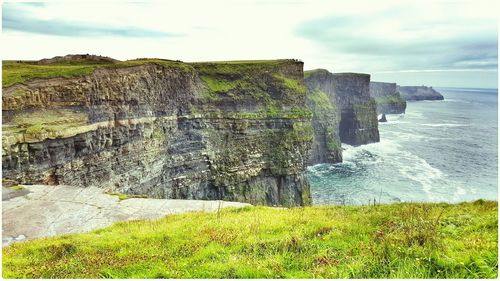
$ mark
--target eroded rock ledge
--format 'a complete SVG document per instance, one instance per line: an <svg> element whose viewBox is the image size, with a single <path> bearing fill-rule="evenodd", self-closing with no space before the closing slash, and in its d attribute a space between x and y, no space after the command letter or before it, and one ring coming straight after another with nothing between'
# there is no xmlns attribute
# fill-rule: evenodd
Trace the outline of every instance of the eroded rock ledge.
<svg viewBox="0 0 500 281"><path fill-rule="evenodd" d="M219 199L259 204L292 206L311 204L309 185L304 173L313 135L310 112L305 107L306 90L303 84L303 63L295 60L251 61L190 64L158 60L111 63L93 69L89 74L66 78L33 79L10 85L3 88L3 177L25 184L63 184L83 187L96 186L105 190L133 194L145 194L157 198L184 199Z"/></svg>

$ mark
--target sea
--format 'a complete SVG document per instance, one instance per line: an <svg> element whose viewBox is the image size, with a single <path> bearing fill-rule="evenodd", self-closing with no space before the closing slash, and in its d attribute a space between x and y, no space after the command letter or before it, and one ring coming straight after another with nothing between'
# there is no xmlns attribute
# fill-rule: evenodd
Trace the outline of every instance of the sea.
<svg viewBox="0 0 500 281"><path fill-rule="evenodd" d="M406 114L396 115L387 115L388 123L379 123L380 142L355 147L343 144L343 163L333 164L321 164L309 167L307 173L311 186L313 205L362 205L377 203L408 202L444 202L453 203L481 199L498 200L498 89L436 88L444 97L443 101L414 101L407 102Z"/></svg>

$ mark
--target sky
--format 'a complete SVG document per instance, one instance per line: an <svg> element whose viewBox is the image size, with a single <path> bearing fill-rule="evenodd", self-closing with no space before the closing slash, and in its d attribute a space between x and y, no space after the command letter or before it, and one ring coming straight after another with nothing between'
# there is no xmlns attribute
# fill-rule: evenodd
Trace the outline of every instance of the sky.
<svg viewBox="0 0 500 281"><path fill-rule="evenodd" d="M93 54L107 56L122 60L147 57L189 61L204 61L293 58L303 60L305 69L325 68L332 72L358 72L371 74L371 81L395 82L401 85L430 85L436 87L457 87L498 88L498 31L497 12L499 5L497 0L458 1L454 0L396 0L361 1L355 0L279 0L204 1L185 0L167 1L146 2L103 1L27 2L2 2L2 59L29 60L46 58L68 54Z"/></svg>

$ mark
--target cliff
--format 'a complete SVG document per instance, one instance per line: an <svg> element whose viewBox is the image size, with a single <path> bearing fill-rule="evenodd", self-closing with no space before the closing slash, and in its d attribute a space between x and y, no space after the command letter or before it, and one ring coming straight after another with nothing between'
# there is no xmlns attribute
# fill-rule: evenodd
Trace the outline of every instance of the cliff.
<svg viewBox="0 0 500 281"><path fill-rule="evenodd" d="M307 72L304 81L308 89L307 92L306 103L308 107L313 113L312 123L314 130L314 137L310 156L308 164L312 165L320 163L335 163L342 162L342 154L341 143L339 133L340 113L337 107L333 82L331 78L331 73L325 70L319 70L312 73Z"/></svg>
<svg viewBox="0 0 500 281"><path fill-rule="evenodd" d="M43 64L4 62L3 75L3 155L2 159L3 177L27 184L64 184L76 186L98 186L105 190L133 194L142 194L158 198L191 199L219 199L269 205L308 205L311 201L309 187L304 171L313 135L311 125L311 112L304 110L306 91L303 82L303 63L292 60L203 63L188 64L176 61L145 59L121 62L95 63L94 58L86 63L80 58L76 64L63 60L47 61Z"/></svg>
<svg viewBox="0 0 500 281"><path fill-rule="evenodd" d="M408 100L412 100L416 101L423 100L444 100L444 97L438 92L431 87L425 86L398 86L398 90L401 94L404 99Z"/></svg>
<svg viewBox="0 0 500 281"><path fill-rule="evenodd" d="M370 82L370 95L375 99L377 106L377 114L404 114L406 107L406 100L402 98L400 94L397 90L397 86L396 83Z"/></svg>
<svg viewBox="0 0 500 281"><path fill-rule="evenodd" d="M313 145L313 150L312 155L327 154L325 155L333 154L338 156L332 161L341 161L339 143L341 142L352 145L361 145L379 141L378 122L377 117L375 100L369 96L369 89L370 75L366 74L350 73L331 73L326 70L319 69L305 72L305 80L304 80L310 92L321 91L327 96L331 104L335 106L336 116L332 123L322 127L316 125L321 121L324 125L327 118L313 117L313 124L316 121L315 129L316 133L315 145ZM321 135L329 136L328 131L333 132L330 138L325 138ZM325 131L325 135L317 132ZM338 131L338 136L334 133ZM324 127L328 128L328 130L322 128Z"/></svg>

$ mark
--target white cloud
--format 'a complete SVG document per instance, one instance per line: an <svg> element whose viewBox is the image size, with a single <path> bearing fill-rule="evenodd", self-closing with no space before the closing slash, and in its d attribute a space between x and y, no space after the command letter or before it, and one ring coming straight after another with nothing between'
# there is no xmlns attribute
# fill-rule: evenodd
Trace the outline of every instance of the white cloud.
<svg viewBox="0 0 500 281"><path fill-rule="evenodd" d="M325 68L335 71L373 72L402 70L377 50L372 50L354 35L364 34L378 40L381 46L389 42L396 48L411 47L411 42L421 42L420 48L425 48L426 39L433 45L436 39L445 40L467 35L480 39L481 30L491 27L492 19L496 22L497 0L464 1L341 1L335 0L295 1L161 1L141 3L107 2L48 2L44 7L24 5L15 7L24 10L34 19L96 24L101 27L133 27L142 30L150 30L172 34L184 34L178 37L157 37L141 38L109 36L92 37L60 36L37 34L6 30L2 31L2 59L38 59L71 53L88 53L104 55L124 60L140 57L154 57L192 61L247 59L297 58L304 60L306 69ZM296 30L308 22L332 17L352 19L360 23L347 25L345 30L337 30L327 43L302 36L298 36ZM435 54L414 58L418 48L413 48L406 57L403 53L393 54L401 63L418 64L420 69L440 69L440 65L433 65L442 55ZM456 68L470 69L475 59L476 66L493 64L493 58L475 58L471 56L470 60L457 63ZM319 31L328 34L327 25L324 30Z"/></svg>

